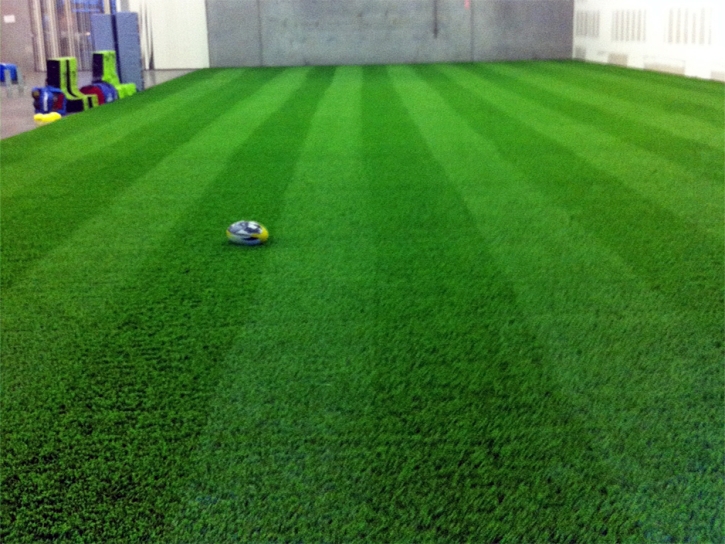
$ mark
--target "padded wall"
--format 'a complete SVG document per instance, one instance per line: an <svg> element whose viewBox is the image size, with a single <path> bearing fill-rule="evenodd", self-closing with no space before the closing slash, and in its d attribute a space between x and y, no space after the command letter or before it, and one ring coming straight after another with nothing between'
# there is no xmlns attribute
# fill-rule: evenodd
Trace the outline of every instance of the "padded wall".
<svg viewBox="0 0 725 544"><path fill-rule="evenodd" d="M111 50L115 50L115 44L112 15L108 14L91 14L91 34L94 51Z"/></svg>
<svg viewBox="0 0 725 544"><path fill-rule="evenodd" d="M138 14L130 12L119 12L114 15L117 45L119 77L123 83L135 83L137 91L142 91L144 87L143 77Z"/></svg>

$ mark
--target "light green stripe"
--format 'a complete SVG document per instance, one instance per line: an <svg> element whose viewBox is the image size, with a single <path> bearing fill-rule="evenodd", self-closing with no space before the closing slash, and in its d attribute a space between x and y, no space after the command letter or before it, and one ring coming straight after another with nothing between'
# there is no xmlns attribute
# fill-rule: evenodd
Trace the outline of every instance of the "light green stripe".
<svg viewBox="0 0 725 544"><path fill-rule="evenodd" d="M494 144L478 134L408 67L391 67L391 71L398 91L433 153L461 194L479 225L480 230L514 285L537 329L554 317L580 312L585 316L594 308L614 312L624 308L631 312L650 310L652 305L667 313L666 301L649 292L645 285L616 253L601 245L579 226L572 223L566 210L556 207L518 172L501 157ZM576 350L574 339L587 344L587 330L544 331L550 345L558 346L560 339L566 337L557 356L569 355ZM598 343L593 349L593 356L604 346ZM608 344L612 340L602 337L600 341ZM614 327L613 336L621 333Z"/></svg>
<svg viewBox="0 0 725 544"><path fill-rule="evenodd" d="M685 138L716 149L721 149L723 145L723 127L717 128L710 124L679 113L666 111L649 105L642 95L637 103L624 100L589 89L583 93L581 87L567 83L567 80L533 72L513 64L499 64L491 64L492 71L512 77L526 84L576 102L582 105L598 109L620 117L626 117L634 122L641 123L666 132L678 137Z"/></svg>
<svg viewBox="0 0 725 544"><path fill-rule="evenodd" d="M114 147L145 125L152 131L154 124L173 110L184 111L196 106L200 96L221 87L239 77L239 73L233 70L225 70L217 73L207 79L195 83L183 91L178 92L159 102L152 101L142 108L131 108L123 115L109 115L110 110L94 112L90 111L83 114L85 118L104 112L103 120L99 122L90 130L73 131L73 118L58 121L68 130L59 136L58 145L47 148L39 145L33 157L13 164L4 164L2 171L2 187L3 197L11 197L30 187L34 187L40 180L54 177L67 170L69 156L75 162L98 153L105 149ZM32 162L32 175L28 175L28 161ZM114 104L107 107L119 108L124 104Z"/></svg>
<svg viewBox="0 0 725 544"><path fill-rule="evenodd" d="M163 160L159 165L118 196L104 214L94 217L83 225L63 244L37 262L19 281L3 293L3 327L6 332L27 326L28 308L36 307L36 315L59 316L53 327L41 327L43 341L70 341L65 325L69 323L92 323L94 314L105 307L115 290L127 283L129 279L143 264L146 258L167 236L179 219L204 193L208 186L226 167L228 160L248 137L294 93L304 80L307 69L284 71L254 95L239 103L230 113L229 117L220 119L203 131L194 139ZM37 236L52 236L52 227L45 229L40 224ZM25 353L32 359L32 349ZM216 143L210 150L209 141Z"/></svg>
<svg viewBox="0 0 725 544"><path fill-rule="evenodd" d="M554 111L539 103L508 93L459 67L447 65L439 67L441 71L474 96L484 100L543 136L565 147L598 169L614 177L620 182L651 201L695 224L704 231L719 238L723 238L722 225L724 192L722 183L714 183L698 178L685 169L667 159L636 147Z"/></svg>
<svg viewBox="0 0 725 544"><path fill-rule="evenodd" d="M613 87L618 87L647 94L651 93L660 96L672 96L673 90L677 92L678 99L687 102L708 108L719 106L722 110L722 102L717 103L717 97L723 98L723 87L716 91L719 82L706 82L713 86L703 89L703 82L679 76L629 68L619 68L615 70L613 66L602 66L595 63L559 63L551 62L544 65L547 71L561 74L565 77L569 77L572 72L577 72L581 76L604 83Z"/></svg>
<svg viewBox="0 0 725 544"><path fill-rule="evenodd" d="M635 479L636 471L651 475L652 490L663 475L660 470L648 471L648 452L668 451L667 438L682 440L684 429L668 427L662 415L678 409L682 396L696 386L697 377L691 368L703 364L701 357L707 349L696 319L671 307L666 299L649 289L621 259L571 222L565 210L557 209L499 155L493 143L479 135L415 74L410 67L390 67L398 92L433 153L466 202L497 263L511 281L517 295L517 303L546 350L552 377L560 384L565 394L588 420L587 425L597 437L595 455L619 477ZM620 443L629 456L617 458L611 448ZM644 486L640 500L650 501ZM658 513L655 507L650 512L656 520ZM692 495L682 500L693 501Z"/></svg>
<svg viewBox="0 0 725 544"><path fill-rule="evenodd" d="M374 300L374 244L355 218L358 211L365 209L366 190L360 158L360 96L363 71L358 67L339 67L316 112L294 178L285 195L282 215L271 234L270 251L258 289L259 297L250 309L248 322L226 360L228 370L218 388L207 425L193 459L195 477L204 483L190 486L178 517L178 538L196 542L218 542L232 531L249 536L255 523L254 514L264 512L267 528L274 526L275 505L297 504L293 511L278 511L280 527L295 515L299 526L319 512L337 512L338 517L355 512L346 498L333 490L349 488L349 483L336 484L336 477L350 477L340 470L346 461L338 457L335 445L339 433L356 420L349 411L365 405L360 399L369 386L369 375L365 372L370 318L362 313ZM288 443L289 437L307 434L321 438L318 445ZM266 480L278 481L286 476L286 490L258 486ZM300 432L300 426L309 426L309 433Z"/></svg>

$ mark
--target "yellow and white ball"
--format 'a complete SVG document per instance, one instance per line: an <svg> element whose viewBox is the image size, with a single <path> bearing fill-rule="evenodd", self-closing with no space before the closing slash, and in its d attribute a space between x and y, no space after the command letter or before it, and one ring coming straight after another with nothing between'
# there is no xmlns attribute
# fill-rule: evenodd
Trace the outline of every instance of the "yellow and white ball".
<svg viewBox="0 0 725 544"><path fill-rule="evenodd" d="M258 222L252 221L239 221L230 225L226 231L227 237L233 243L244 245L259 245L264 243L268 240L269 234L268 230Z"/></svg>

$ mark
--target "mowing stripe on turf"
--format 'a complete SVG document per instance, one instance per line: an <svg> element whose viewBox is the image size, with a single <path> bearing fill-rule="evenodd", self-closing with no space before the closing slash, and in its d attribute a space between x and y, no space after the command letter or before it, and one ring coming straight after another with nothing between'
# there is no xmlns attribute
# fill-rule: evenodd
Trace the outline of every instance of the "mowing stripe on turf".
<svg viewBox="0 0 725 544"><path fill-rule="evenodd" d="M358 425L369 389L370 325L375 297L374 241L365 220L367 193L360 166L360 67L327 68L336 75L319 104L282 201L281 216L274 222L264 271L250 270L248 274L259 274L256 299L239 325L239 336L225 363L226 368L210 409L210 417L194 458L194 476L175 525L179 528L174 537L182 541L217 542L231 539L270 541L298 531L309 541L324 541L350 534L351 525L361 513L359 501L349 493L350 478L358 477L363 469L347 451L358 441Z"/></svg>
<svg viewBox="0 0 725 544"><path fill-rule="evenodd" d="M722 352L711 335L712 317L700 315L681 311L669 299L651 290L611 249L601 245L543 193L498 151L496 142L471 129L469 119L452 110L449 104L434 95L411 74L411 68L394 68L398 90L435 155L464 196L496 260L516 287L517 298L530 324L547 347L547 365L577 409L598 459L606 461L598 468L609 473L608 496L632 517L619 520L623 528L639 517L638 526L651 534L681 539L688 534L711 531L711 514L698 508L702 499L714 507L718 503L716 466L722 440L709 426L698 429L697 421L712 421L723 373L718 364Z"/></svg>
<svg viewBox="0 0 725 544"><path fill-rule="evenodd" d="M252 95L278 72L269 70L248 73L231 71L216 84L189 89L189 99L181 103L175 100L156 107L165 114L156 116L126 136L123 144L112 141L88 155L62 160L60 169L54 166L47 174L39 176L34 163L24 162L16 170L3 171L2 207L3 221L3 263L2 286L6 290L25 269L54 249L62 245L89 219L105 213L107 220L101 219L94 227L110 236L128 236L134 232L124 232L121 228L146 227L144 221L115 225L111 223L113 211L106 209L144 175L159 176L159 165L172 164L169 182L173 185L179 180L191 182L194 177L202 175L203 164L189 163L185 157L194 156L191 152L179 153L180 148L197 137L204 129L228 114L239 102L240 89ZM17 194L12 186L15 179L21 180L22 194ZM47 224L48 208L53 208L53 223ZM191 106L199 103L206 104L201 111Z"/></svg>
<svg viewBox="0 0 725 544"><path fill-rule="evenodd" d="M95 516L106 521L105 531L126 535L149 530L168 507L168 496L155 484L179 469L178 458L185 458L183 436L195 433L194 399L206 391L200 385L217 374L204 366L222 347L233 316L212 311L233 300L228 290L239 291L236 261L226 260L217 273L213 272L220 249L228 249L223 232L236 205L229 195L244 195L243 186L255 190L255 182L242 178L230 185L230 168L253 133L278 122L273 116L303 84L309 68L284 71L259 93L242 102L120 195L105 215L93 217L64 244L35 264L3 297L3 435L15 437L4 450L4 463L12 462L15 474L31 472L38 455L48 455L37 471L34 509L19 499L29 491L21 481L3 488L24 524L14 530L58 537L77 500L84 503L83 515L69 531L78 531ZM212 221L191 215L191 224L181 224L214 181L227 189L213 198ZM137 500L139 492L148 495L135 518L124 520L124 509ZM115 476L109 480L97 471L102 467L88 461L97 455ZM76 473L72 485L62 483L69 470ZM201 255L214 261L209 266L197 266ZM173 420L186 410L188 420ZM43 515L43 507L55 509ZM159 442L147 442L154 435ZM28 421L25 414L36 414Z"/></svg>
<svg viewBox="0 0 725 544"><path fill-rule="evenodd" d="M65 175L76 162L82 171L109 161L109 149L122 157L126 147L135 146L152 138L162 141L168 137L177 142L188 136L189 131L176 125L179 120L190 124L197 129L212 118L217 109L214 104L232 104L254 89L260 78L272 75L271 71L246 74L240 72L203 70L148 91L101 108L95 108L80 115L71 115L59 122L24 134L20 139L13 138L2 140L3 197L10 197L19 191L56 192L62 189L58 182L73 182ZM114 180L107 175L96 179L96 183L108 184ZM201 102L210 106L198 112L195 106ZM130 161L118 161L126 168L133 166ZM171 127L179 134L170 134ZM52 145L47 144L52 137Z"/></svg>
<svg viewBox="0 0 725 544"><path fill-rule="evenodd" d="M565 80L570 84L586 90L592 91L626 101L632 101L674 114L679 114L717 128L721 123L724 108L725 88L721 83L712 81L693 80L694 86L690 84L689 78L634 70L611 66L601 66L576 63L535 63L526 63L531 69L532 75L543 75ZM681 80L685 82L685 87L680 85Z"/></svg>
<svg viewBox="0 0 725 544"><path fill-rule="evenodd" d="M621 99L604 89L597 90L587 85L579 84L569 78L536 71L531 64L521 65L513 63L497 63L492 66L492 71L512 82L508 88L521 90L518 94L533 98L566 115L572 116L598 126L600 130L605 130L612 135L639 146L644 139L652 151L673 148L684 153L688 168L698 157L694 151L696 144L706 148L704 155L713 155L712 151L720 152L723 148L723 128L719 118L715 116L702 120L669 107L642 101L642 95L632 95Z"/></svg>
<svg viewBox="0 0 725 544"><path fill-rule="evenodd" d="M547 108L583 123L596 127L599 132L608 134L621 141L648 152L655 156L667 157L668 162L676 164L683 170L702 182L716 184L722 176L722 138L714 128L706 133L704 141L696 141L687 137L674 136L664 127L654 127L655 119L645 122L645 112L638 115L623 115L612 112L603 107L595 107L540 87L532 83L529 78L517 79L506 66L497 64L489 67L471 67L473 72L479 74L489 83L527 100L540 104L546 104ZM587 91L580 93L586 95Z"/></svg>
<svg viewBox="0 0 725 544"><path fill-rule="evenodd" d="M638 148L600 130L597 124L579 121L569 116L552 111L548 100L544 102L513 96L508 88L493 86L489 80L476 77L454 67L441 67L444 73L474 97L484 101L558 143L570 149L589 164L614 176L622 183L687 221L695 223L709 234L721 237L720 219L723 215L723 184L717 182L718 177L717 170L722 171L722 166L715 165L705 178L698 176L689 169L672 163L667 155L659 155ZM720 152L711 152L708 162L713 163Z"/></svg>
<svg viewBox="0 0 725 544"><path fill-rule="evenodd" d="M225 161L234 159L240 145L277 109L304 80L305 73L301 71L287 71L271 82L267 88L239 104L205 130L192 136L187 144L172 151L168 157L161 156L150 172L144 171L98 215L91 216L70 238L51 251L46 251L30 270L25 271L20 281L11 288L4 289L4 301L10 305L14 299L21 303L41 283L45 289L66 293L70 299L64 302L65 313L74 308L82 314L90 311L82 295L88 292L89 283L77 280L92 278L90 285L106 286L114 283L118 272L125 276L132 267L131 263L141 264L146 255L170 230L191 204L204 194L208 183L228 167ZM3 248L3 256L12 252L13 244L20 242L13 237ZM18 234L12 231L13 224L7 225L4 217L3 236ZM34 236L26 242L44 243L44 236ZM3 258L3 277L7 274L8 263ZM67 289L83 289L78 292L68 292ZM12 323L5 323L9 330L13 329ZM212 148L208 145L211 140L216 144ZM55 213L63 210L53 207ZM30 225L18 225L27 229Z"/></svg>
<svg viewBox="0 0 725 544"><path fill-rule="evenodd" d="M612 145L609 155L600 154L592 144L582 148L576 144L593 131L584 126L572 134L561 122L551 126L548 109L526 100L484 79L460 72L457 67L443 67L439 70L432 67L420 69L455 108L468 119L471 126L481 134L496 140L499 151L519 169L526 171L532 182L569 211L571 219L582 223L602 241L609 244L634 267L649 277L652 286L674 296L685 307L717 313L722 299L720 266L723 237L717 231L718 218L722 218L722 202L697 198L704 208L699 222L693 202L688 208L686 217L674 209L674 202L662 209L665 190L647 194L658 206L641 196L648 185L635 183L630 171L628 178L619 169L625 158L637 154L636 150L621 148L617 156L622 160L611 161ZM669 178L668 188L685 200L698 194L685 184L678 185ZM707 182L700 192L711 198L722 194L722 187ZM452 82L475 92L476 101L453 90ZM651 156L648 171L662 166L661 158ZM689 282L678 281L683 277L692 278Z"/></svg>
<svg viewBox="0 0 725 544"><path fill-rule="evenodd" d="M652 71L645 71L609 65L605 66L587 63L533 63L533 71L550 73L579 83L584 88L594 88L629 99L633 96L641 96L648 104L657 105L663 109L677 110L689 116L717 125L724 109L725 88L721 82L702 80Z"/></svg>
<svg viewBox="0 0 725 544"><path fill-rule="evenodd" d="M187 79L197 98L223 81L239 80L252 94L218 102L229 111L193 109L180 122L200 114L196 133L181 125L175 151L149 137L137 150L139 164L158 154L158 165L129 172L123 186L63 193L61 180L51 180L47 199L38 185L18 189L15 196L46 205L46 220L60 223L64 239L29 247L29 258L15 248L13 284L2 292L2 479L0 541L159 541L474 541L718 540L723 533L722 460L723 436L722 304L706 299L722 282L722 247L717 208L698 218L693 211L718 191L692 174L687 189L674 181L688 172L664 158L618 140L607 114L588 124L574 104L557 114L556 95L499 75L489 81L461 67L398 66L232 70L233 75L193 74ZM91 136L94 122L124 111L138 121L153 102L164 110L186 85L173 81L124 102L67 119ZM664 101L670 78L571 63L572 74L604 74L646 94L649 82ZM258 219L273 233L269 244L258 248L234 247L224 238L224 227L241 218ZM676 79L669 91L712 102L714 85ZM53 148L57 124L11 139L16 153L26 141ZM650 158L667 176L636 177L619 164L645 164ZM665 191L687 201L688 213L667 213ZM12 242L35 216L15 213ZM681 261L686 237L694 247L690 267ZM69 175L86 168L103 167L69 160ZM609 147L601 153L583 149L599 142ZM5 210L28 205L16 199Z"/></svg>
<svg viewBox="0 0 725 544"><path fill-rule="evenodd" d="M504 539L552 541L560 531L596 535L612 514L612 505L591 492L595 512L574 509L578 497L608 479L600 464L587 456L589 436L581 432L567 399L560 394L540 345L529 331L510 282L493 258L471 211L420 132L420 117L434 124L438 121L438 110L418 108L428 97L414 95L407 68L367 68L363 107L366 172L371 184L378 237L379 327L377 331L378 355L372 380L377 394L370 405L377 418L371 432L375 449L367 471L369 500L381 528L375 535L380 542L420 539L486 542ZM624 534L629 528L626 520L620 528ZM479 164L467 164L474 174ZM578 460L571 453L583 451Z"/></svg>

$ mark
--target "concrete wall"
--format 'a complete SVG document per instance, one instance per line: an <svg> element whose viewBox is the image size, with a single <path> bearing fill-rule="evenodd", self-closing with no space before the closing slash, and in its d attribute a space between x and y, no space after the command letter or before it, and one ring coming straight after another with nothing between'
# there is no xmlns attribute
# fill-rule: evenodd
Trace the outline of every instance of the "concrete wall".
<svg viewBox="0 0 725 544"><path fill-rule="evenodd" d="M576 0L573 45L573 56L583 60L672 73L695 77L725 81L725 6L721 0Z"/></svg>
<svg viewBox="0 0 725 544"><path fill-rule="evenodd" d="M207 67L274 65L406 63L425 62L548 58L571 58L573 0L125 0L117 6L139 13L144 67L159 69L190 69ZM15 23L1 23L3 61L17 63L27 71L33 69L33 44L27 0L1 0L2 15L15 15Z"/></svg>
<svg viewBox="0 0 725 544"><path fill-rule="evenodd" d="M553 59L571 58L573 14L573 1L547 0L487 0L474 3L475 48L474 61L498 60Z"/></svg>
<svg viewBox="0 0 725 544"><path fill-rule="evenodd" d="M211 0L207 0L210 66L406 63L571 57L573 0Z"/></svg>
<svg viewBox="0 0 725 544"><path fill-rule="evenodd" d="M2 15L0 22L0 62L14 63L19 67L22 73L34 71L35 65L30 14L28 0L3 0L0 4L0 11Z"/></svg>
<svg viewBox="0 0 725 544"><path fill-rule="evenodd" d="M266 0L207 0L207 16L209 51L209 59L211 67L258 66L263 64L262 57L260 4Z"/></svg>
<svg viewBox="0 0 725 544"><path fill-rule="evenodd" d="M331 0L272 0L263 3L262 15L263 27L262 33L264 62L271 65L302 64L337 64L404 63L470 59L470 23L463 3L456 0L423 0L389 1L353 0L342 2Z"/></svg>

